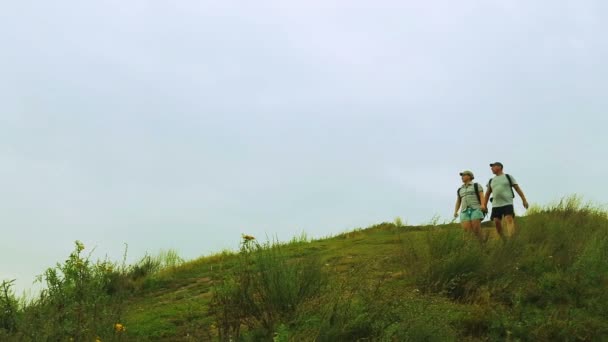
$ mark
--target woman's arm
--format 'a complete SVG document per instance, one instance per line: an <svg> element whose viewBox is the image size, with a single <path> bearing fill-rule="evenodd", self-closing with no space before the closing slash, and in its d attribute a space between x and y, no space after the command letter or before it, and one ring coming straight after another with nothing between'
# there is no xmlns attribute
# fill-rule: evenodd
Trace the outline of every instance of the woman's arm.
<svg viewBox="0 0 608 342"><path fill-rule="evenodd" d="M491 186L488 186L488 189L485 195L486 196L481 198L483 198L483 202L485 202L481 204L482 210L487 210L487 204L489 201L490 196L492 192L492 190Z"/></svg>
<svg viewBox="0 0 608 342"><path fill-rule="evenodd" d="M459 195L458 194L457 200L455 205L454 216L456 219L458 216L458 212L460 208L461 204L461 199Z"/></svg>

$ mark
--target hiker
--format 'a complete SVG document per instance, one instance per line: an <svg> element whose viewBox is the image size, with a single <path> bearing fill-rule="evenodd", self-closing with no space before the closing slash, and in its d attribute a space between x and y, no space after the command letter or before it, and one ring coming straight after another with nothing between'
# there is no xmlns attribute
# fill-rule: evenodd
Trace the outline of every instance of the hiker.
<svg viewBox="0 0 608 342"><path fill-rule="evenodd" d="M487 186L487 190L481 210L486 210L489 200L492 204L492 208L491 219L494 221L497 232L501 238L505 237L502 226L502 221L504 218L506 229L506 236L509 237L515 235L514 211L513 200L515 196L513 190L514 188L522 200L524 208L528 209L529 205L522 190L513 176L503 172L503 164L499 162L495 162L490 165L492 172L495 176L490 180ZM492 193L494 198L489 198Z"/></svg>
<svg viewBox="0 0 608 342"><path fill-rule="evenodd" d="M473 183L474 175L472 172L467 170L460 173L463 184L457 191L457 199L454 214L454 218L456 218L460 215L461 224L465 231L471 232L481 240L481 222L485 215L482 209L482 201L484 197L483 188L479 183ZM460 214L458 213L461 208Z"/></svg>

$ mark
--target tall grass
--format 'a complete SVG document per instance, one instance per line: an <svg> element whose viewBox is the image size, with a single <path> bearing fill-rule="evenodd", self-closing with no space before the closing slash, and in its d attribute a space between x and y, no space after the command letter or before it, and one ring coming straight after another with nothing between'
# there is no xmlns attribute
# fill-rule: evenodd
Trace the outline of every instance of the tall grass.
<svg viewBox="0 0 608 342"><path fill-rule="evenodd" d="M330 285L318 299L308 303L300 309L295 323L290 326L290 341L455 341L457 337L456 332L451 326L451 322L459 313L447 314L442 306L420 297L418 293L403 288L402 284L388 273L375 277L368 276L371 271L381 265L380 260L364 266L352 269L347 276L339 280L333 280Z"/></svg>
<svg viewBox="0 0 608 342"><path fill-rule="evenodd" d="M317 296L326 282L327 276L323 273L320 261L313 257L297 259L293 259L286 246L275 241L259 243L252 237L244 236L237 262L237 266L220 283L215 286L210 311L215 319L220 339L225 340L238 339L241 335L241 327L246 326L250 331L250 335L262 339L270 338L280 325L291 323L299 306ZM294 240L290 245L299 245L302 241Z"/></svg>
<svg viewBox="0 0 608 342"><path fill-rule="evenodd" d="M167 250L161 250L157 255L149 255L147 254L132 266L129 271L132 278L138 279L153 275L163 270L174 270L178 267L184 264L184 261L175 250L171 249Z"/></svg>
<svg viewBox="0 0 608 342"><path fill-rule="evenodd" d="M570 197L545 208L540 208L517 221L519 233L507 242L492 240L483 245L464 237L458 230L448 229L428 231L423 243L414 244L406 239L403 250L404 268L412 277L422 291L444 295L453 300L478 305L485 310L475 323L465 322L471 333L504 338L547 340L566 340L574 337L586 340L596 340L608 336L608 321L596 317L608 317L606 306L596 304L608 302L608 291L602 290L608 283L608 221L605 211L583 203L577 197Z"/></svg>
<svg viewBox="0 0 608 342"><path fill-rule="evenodd" d="M17 329L18 315L18 310L19 304L12 289L12 284L14 283L14 279L10 281L3 281L0 285L0 331L3 331L8 334L14 333Z"/></svg>

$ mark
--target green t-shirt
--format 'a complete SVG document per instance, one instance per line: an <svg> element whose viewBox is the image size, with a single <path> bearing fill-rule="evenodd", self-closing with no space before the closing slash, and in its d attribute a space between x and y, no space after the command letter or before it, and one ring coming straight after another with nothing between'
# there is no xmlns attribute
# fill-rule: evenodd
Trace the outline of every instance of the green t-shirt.
<svg viewBox="0 0 608 342"><path fill-rule="evenodd" d="M506 174L501 174L503 175L493 177L488 184L488 189L491 188L492 192L493 201L492 202L492 207L500 207L504 206L513 205L513 197L514 193L510 186L509 180L507 179ZM513 186L518 184L514 177L511 175L509 175L511 179Z"/></svg>

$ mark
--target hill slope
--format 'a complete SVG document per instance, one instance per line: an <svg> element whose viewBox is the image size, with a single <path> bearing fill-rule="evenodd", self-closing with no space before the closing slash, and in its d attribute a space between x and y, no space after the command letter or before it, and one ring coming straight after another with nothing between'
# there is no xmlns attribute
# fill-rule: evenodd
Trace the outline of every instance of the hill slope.
<svg viewBox="0 0 608 342"><path fill-rule="evenodd" d="M128 266L104 260L93 262L86 257L85 246L78 242L66 261L46 270L41 277L46 288L36 299L22 300L15 297L10 282L2 282L0 289L0 341L330 341L451 341L520 340L525 341L582 340L608 340L608 217L605 211L582 205L575 197L547 208L528 210L528 216L517 219L519 234L508 240L499 239L489 224L483 229L488 238L484 243L465 233L455 224L412 227L386 223L311 242L303 236L286 243L260 242L251 236L243 236L240 251L233 253L226 252L185 263L178 263L176 254L168 253L159 259L146 257L136 264Z"/></svg>
<svg viewBox="0 0 608 342"><path fill-rule="evenodd" d="M491 236L484 245L464 235L456 225L401 227L387 223L318 241L295 240L283 245L272 243L259 244L254 240L245 239L240 254L226 253L200 259L148 279L143 291L129 301L125 322L130 339L179 341L217 339L318 341L389 340L477 340L500 339L543 340L589 340L608 339L608 308L603 304L608 302L608 222L604 212L580 205L572 199L518 219L519 234L508 241L499 240L488 226L483 230Z"/></svg>

